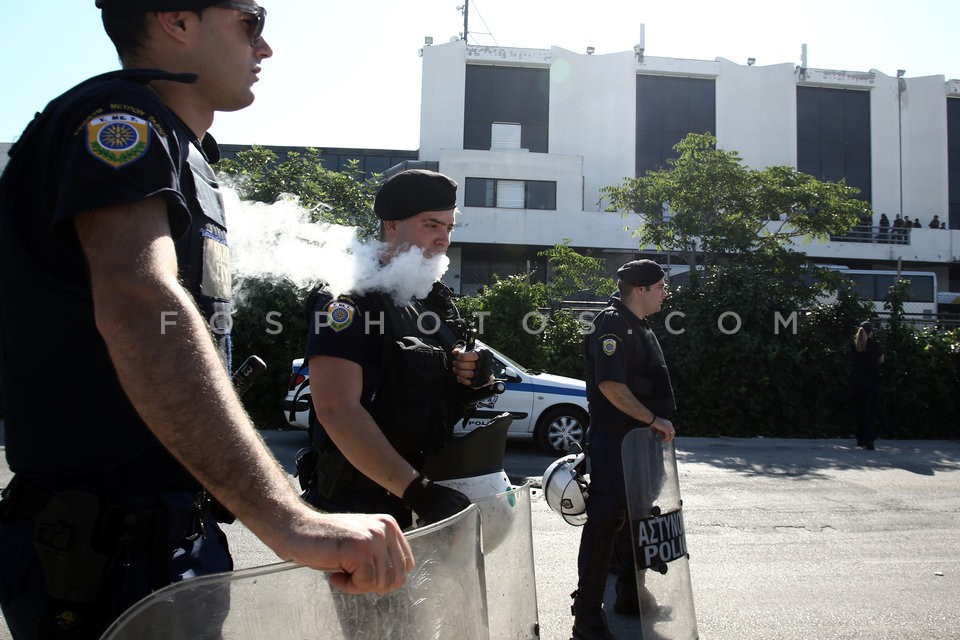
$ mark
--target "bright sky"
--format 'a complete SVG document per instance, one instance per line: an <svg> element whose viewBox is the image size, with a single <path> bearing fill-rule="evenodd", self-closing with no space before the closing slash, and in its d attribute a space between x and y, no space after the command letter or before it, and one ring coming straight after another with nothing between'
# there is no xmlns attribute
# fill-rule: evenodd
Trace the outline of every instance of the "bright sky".
<svg viewBox="0 0 960 640"><path fill-rule="evenodd" d="M646 55L707 60L723 57L742 64L753 56L759 65L800 62L802 44L808 44L808 67L857 71L876 69L890 75L905 68L907 77L938 75L960 80L960 3L955 0L805 0L787 3L780 0L699 0L651 2L630 0L470 0L470 43L531 48L558 46L580 52L593 45L597 55L632 50L644 23ZM261 0L269 12L264 35L276 54L263 65L255 104L241 112L218 115L211 132L223 143L402 149L418 149L421 63L418 53L428 35L439 45L463 32L462 0ZM118 68L115 52L104 32L93 0L5 0L0 37L6 48L3 67L4 87L0 101L0 143L15 140L33 114L55 96L89 76Z"/></svg>

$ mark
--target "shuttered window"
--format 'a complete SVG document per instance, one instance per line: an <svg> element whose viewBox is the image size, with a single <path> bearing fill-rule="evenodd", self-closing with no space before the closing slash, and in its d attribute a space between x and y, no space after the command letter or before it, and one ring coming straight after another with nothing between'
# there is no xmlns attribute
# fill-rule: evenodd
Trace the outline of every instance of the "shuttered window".
<svg viewBox="0 0 960 640"><path fill-rule="evenodd" d="M470 207L551 210L556 210L556 181L529 181L466 177L465 185L464 205Z"/></svg>

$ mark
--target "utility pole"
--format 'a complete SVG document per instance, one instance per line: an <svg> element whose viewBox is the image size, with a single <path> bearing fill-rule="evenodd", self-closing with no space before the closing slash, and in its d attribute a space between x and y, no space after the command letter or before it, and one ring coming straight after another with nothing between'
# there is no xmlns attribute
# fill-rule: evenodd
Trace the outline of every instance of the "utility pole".
<svg viewBox="0 0 960 640"><path fill-rule="evenodd" d="M903 140L902 127L902 96L905 90L905 81L903 77L905 74L905 70L897 69L898 95L898 128L899 182L899 213L903 216L903 159L902 144Z"/></svg>
<svg viewBox="0 0 960 640"><path fill-rule="evenodd" d="M464 4L462 6L464 24L463 25L463 36L462 38L465 43L468 43L468 20L469 4L469 0L464 0Z"/></svg>

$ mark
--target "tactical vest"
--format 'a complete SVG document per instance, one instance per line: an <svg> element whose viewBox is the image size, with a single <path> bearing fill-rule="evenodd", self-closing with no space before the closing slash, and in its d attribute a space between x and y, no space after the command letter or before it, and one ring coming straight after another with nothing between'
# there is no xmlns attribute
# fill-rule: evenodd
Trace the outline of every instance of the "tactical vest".
<svg viewBox="0 0 960 640"><path fill-rule="evenodd" d="M228 371L232 371L230 333L232 324L230 251L228 246L224 204L214 172L201 152L191 143L187 157L196 198L188 197L191 219L190 229L176 242L176 247L182 280L196 302L204 318L208 321L211 335Z"/></svg>
<svg viewBox="0 0 960 640"><path fill-rule="evenodd" d="M371 415L392 446L412 465L419 468L430 455L446 446L452 439L452 428L473 398L466 387L457 383L451 372L451 349L465 342L468 327L452 302L450 290L438 282L424 301L411 301L400 307L388 293L376 291L364 294L365 311L382 329L380 361L364 363L361 404ZM321 427L315 434L314 446L323 451L336 448ZM308 320L323 293L319 286L306 298Z"/></svg>
<svg viewBox="0 0 960 640"><path fill-rule="evenodd" d="M367 409L396 450L415 467L419 468L429 455L445 447L452 439L452 428L463 408L463 395L452 373L451 349L466 339L466 325L459 317L442 284L437 283L424 303L412 302L398 307L388 293L376 292L366 295L375 311L383 311L386 321L382 363L368 380L366 375L364 398L369 398Z"/></svg>

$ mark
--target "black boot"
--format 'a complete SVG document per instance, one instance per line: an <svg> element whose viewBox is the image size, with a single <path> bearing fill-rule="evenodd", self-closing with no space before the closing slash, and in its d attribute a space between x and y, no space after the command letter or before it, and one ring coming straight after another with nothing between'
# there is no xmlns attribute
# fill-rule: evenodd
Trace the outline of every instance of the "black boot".
<svg viewBox="0 0 960 640"><path fill-rule="evenodd" d="M603 611L602 604L591 605L583 601L575 590L571 595L574 599L571 609L574 619L572 640L616 640L610 631Z"/></svg>

